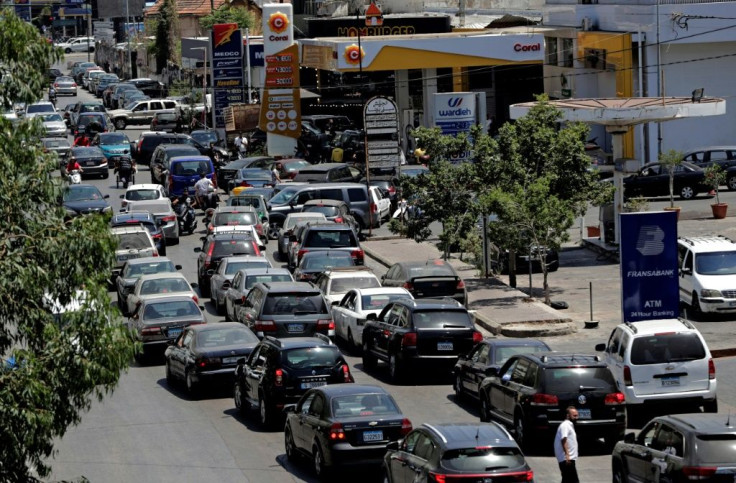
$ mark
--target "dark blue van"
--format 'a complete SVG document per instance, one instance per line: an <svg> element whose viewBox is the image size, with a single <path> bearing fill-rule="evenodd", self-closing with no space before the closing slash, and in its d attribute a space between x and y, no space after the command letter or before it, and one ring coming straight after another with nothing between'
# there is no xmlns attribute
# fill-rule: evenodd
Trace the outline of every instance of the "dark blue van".
<svg viewBox="0 0 736 483"><path fill-rule="evenodd" d="M184 193L185 188L189 188L192 193L194 185L200 178L200 173L203 171L217 189L217 181L213 164L209 157L198 155L192 155L190 156L181 156L171 158L168 172L164 182L167 191L170 196L174 195L178 196Z"/></svg>

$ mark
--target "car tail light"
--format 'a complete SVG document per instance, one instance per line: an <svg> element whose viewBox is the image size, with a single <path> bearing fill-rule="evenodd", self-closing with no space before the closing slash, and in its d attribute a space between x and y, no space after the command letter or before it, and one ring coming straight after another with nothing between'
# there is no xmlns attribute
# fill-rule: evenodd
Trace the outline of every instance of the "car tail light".
<svg viewBox="0 0 736 483"><path fill-rule="evenodd" d="M146 327L141 330L141 335L150 335L161 334L161 327L157 326L153 327Z"/></svg>
<svg viewBox="0 0 736 483"><path fill-rule="evenodd" d="M482 333L478 331L474 331L473 334L473 343L476 344L482 342L483 338L483 337Z"/></svg>
<svg viewBox="0 0 736 483"><path fill-rule="evenodd" d="M406 282L403 284L403 288L410 291L414 289L413 285L414 284L410 282Z"/></svg>
<svg viewBox="0 0 736 483"><path fill-rule="evenodd" d="M396 190L394 186L389 186L388 189L389 194L394 195L396 192Z"/></svg>
<svg viewBox="0 0 736 483"><path fill-rule="evenodd" d="M335 325L333 320L331 319L318 319L317 322L316 329L319 330L333 330L335 329Z"/></svg>
<svg viewBox="0 0 736 483"><path fill-rule="evenodd" d="M712 467L706 467L684 466L681 471L688 481L695 481L708 480L714 476L718 468Z"/></svg>
<svg viewBox="0 0 736 483"><path fill-rule="evenodd" d="M143 139L142 138L138 140L138 145L137 143L136 151L140 152L142 144Z"/></svg>
<svg viewBox="0 0 736 483"><path fill-rule="evenodd" d="M169 215L171 216L166 216L161 218L161 220L165 222L169 222L176 221L176 216L174 215Z"/></svg>
<svg viewBox="0 0 736 483"><path fill-rule="evenodd" d="M260 256L260 250L256 242L254 241L252 241L252 245L254 250L254 252L256 256Z"/></svg>
<svg viewBox="0 0 736 483"><path fill-rule="evenodd" d="M276 332L277 328L274 321L266 320L256 320L254 324L254 328L256 332Z"/></svg>
<svg viewBox="0 0 736 483"><path fill-rule="evenodd" d="M428 476L429 476L429 481L435 483L447 483L446 475L430 472Z"/></svg>
<svg viewBox="0 0 736 483"><path fill-rule="evenodd" d="M349 368L347 364L343 364L345 365L342 365L342 370L345 384L346 383L350 383L351 381L351 376Z"/></svg>
<svg viewBox="0 0 736 483"><path fill-rule="evenodd" d="M221 365L221 360L218 358L200 358L195 361L196 366L200 368L204 368L210 366L217 366Z"/></svg>
<svg viewBox="0 0 736 483"><path fill-rule="evenodd" d="M623 393L617 392L615 393L610 393L605 396L604 401L604 405L619 405L625 403L625 397Z"/></svg>
<svg viewBox="0 0 736 483"><path fill-rule="evenodd" d="M355 261L357 266L358 265L362 265L364 262L364 251L361 249L357 249L359 250L355 250L351 251L351 256Z"/></svg>
<svg viewBox="0 0 736 483"><path fill-rule="evenodd" d="M417 336L416 332L408 332L403 335L401 342L402 347L412 346L416 346L417 344Z"/></svg>
<svg viewBox="0 0 736 483"><path fill-rule="evenodd" d="M274 374L275 378L274 383L277 386L282 386L283 384L283 375L284 373L282 369L276 369Z"/></svg>
<svg viewBox="0 0 736 483"><path fill-rule="evenodd" d="M711 357L708 362L708 372L709 380L712 380L716 378L716 370L713 359Z"/></svg>
<svg viewBox="0 0 736 483"><path fill-rule="evenodd" d="M401 436L404 436L410 432L413 428L411 421L407 418L403 418L400 432Z"/></svg>
<svg viewBox="0 0 736 483"><path fill-rule="evenodd" d="M199 303L197 295L195 294L196 295L192 295L192 300L197 304Z"/></svg>
<svg viewBox="0 0 736 483"><path fill-rule="evenodd" d="M256 230L260 237L264 235L263 229L263 225L260 223L255 225Z"/></svg>
<svg viewBox="0 0 736 483"><path fill-rule="evenodd" d="M298 251L297 256L297 262L299 262L303 256L305 254L309 251L302 249Z"/></svg>
<svg viewBox="0 0 736 483"><path fill-rule="evenodd" d="M531 406L557 406L559 403L558 396L540 393L533 395L531 402Z"/></svg>
<svg viewBox="0 0 736 483"><path fill-rule="evenodd" d="M334 220L335 223L344 223L344 219L341 217L336 217Z"/></svg>
<svg viewBox="0 0 736 483"><path fill-rule="evenodd" d="M623 369L623 374L624 384L627 386L632 386L632 379L631 370L629 366L625 365Z"/></svg>
<svg viewBox="0 0 736 483"><path fill-rule="evenodd" d="M330 428L329 437L329 441L340 441L345 440L346 436L341 423L333 423Z"/></svg>
<svg viewBox="0 0 736 483"><path fill-rule="evenodd" d="M211 243L209 247L207 254L204 261L204 270L208 269L211 264L212 260L212 256L214 249L214 243Z"/></svg>
<svg viewBox="0 0 736 483"><path fill-rule="evenodd" d="M244 187L249 188L247 187L252 187L252 185L251 185L245 181L242 181L240 184L241 187Z"/></svg>
<svg viewBox="0 0 736 483"><path fill-rule="evenodd" d="M463 280L458 280L456 287L457 290L461 290L465 289L465 285Z"/></svg>
<svg viewBox="0 0 736 483"><path fill-rule="evenodd" d="M153 234L152 237L154 240L158 240L163 238L162 234L160 233L155 233L157 234Z"/></svg>
<svg viewBox="0 0 736 483"><path fill-rule="evenodd" d="M377 211L377 205L375 203L371 203L370 208L370 209L372 213L376 213Z"/></svg>

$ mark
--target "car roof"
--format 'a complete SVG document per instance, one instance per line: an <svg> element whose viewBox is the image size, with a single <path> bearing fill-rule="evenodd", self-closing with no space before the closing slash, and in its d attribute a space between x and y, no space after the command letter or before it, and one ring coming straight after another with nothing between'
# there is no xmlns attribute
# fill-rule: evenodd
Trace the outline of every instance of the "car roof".
<svg viewBox="0 0 736 483"><path fill-rule="evenodd" d="M141 300L144 305L150 304L171 302L172 301L188 301L196 304L196 302L192 299L191 295L184 295L180 294L159 294L160 296L149 298L145 298ZM150 275L146 275L140 278L140 280L151 276Z"/></svg>
<svg viewBox="0 0 736 483"><path fill-rule="evenodd" d="M353 230L351 226L347 224L340 223L326 222L311 222L307 221L308 227L311 229L327 230L334 231L342 231Z"/></svg>
<svg viewBox="0 0 736 483"><path fill-rule="evenodd" d="M402 304L410 308L419 310L424 309L453 310L467 312L467 310L456 300L449 298L424 298L420 299L398 299L393 303Z"/></svg>
<svg viewBox="0 0 736 483"><path fill-rule="evenodd" d="M446 449L473 448L484 445L484 443L491 443L495 446L502 445L506 446L517 447L517 445L506 430L496 423L458 422L425 423L419 426L439 436Z"/></svg>
<svg viewBox="0 0 736 483"><path fill-rule="evenodd" d="M714 236L684 237L678 238L678 243L686 245L697 253L719 252L726 251L736 251L736 244L730 239L725 237L712 235Z"/></svg>
<svg viewBox="0 0 736 483"><path fill-rule="evenodd" d="M191 325L187 327L188 330L192 330L196 332L203 332L212 330L227 329L241 329L249 331L251 330L243 324L239 322L223 322L225 321L211 324L197 324ZM187 298L192 298L190 297L184 297Z"/></svg>
<svg viewBox="0 0 736 483"><path fill-rule="evenodd" d="M324 271L324 275L332 279L347 278L377 278L376 276L370 268L362 266L357 266L353 267L345 267L341 269L331 268ZM350 252L342 251L346 254Z"/></svg>
<svg viewBox="0 0 736 483"><path fill-rule="evenodd" d="M631 332L636 336L645 335L651 335L668 332L681 332L698 331L693 325L683 319L672 318L668 319L643 320L632 323L628 323L620 324L619 327L622 327Z"/></svg>
<svg viewBox="0 0 736 483"><path fill-rule="evenodd" d="M332 169L343 167L348 167L348 165L344 163L320 163L322 164L313 165L303 168L299 173L308 173L325 172Z"/></svg>
<svg viewBox="0 0 736 483"><path fill-rule="evenodd" d="M394 294L405 294L411 296L411 295L405 288L401 287L376 287L372 288L362 288L350 289L360 295L371 295Z"/></svg>
<svg viewBox="0 0 736 483"><path fill-rule="evenodd" d="M338 200L324 199L313 199L305 202L303 206L318 206L322 205L327 206L337 206L348 205L345 201Z"/></svg>
<svg viewBox="0 0 736 483"><path fill-rule="evenodd" d="M535 360L538 363L547 367L569 367L573 366L600 367L607 367L606 363L602 360L601 356L597 354L575 353L547 351L542 351L530 354L520 354L515 357L523 357Z"/></svg>
<svg viewBox="0 0 736 483"><path fill-rule="evenodd" d="M736 145L717 145L715 146L706 146L690 149L684 151L684 155L686 156L697 152L708 151L732 150L736 150Z"/></svg>
<svg viewBox="0 0 736 483"><path fill-rule="evenodd" d="M165 261L172 262L168 257L160 256L158 257L144 257L132 259L127 260L126 263L129 265L143 264L157 262L167 262Z"/></svg>
<svg viewBox="0 0 736 483"><path fill-rule="evenodd" d="M360 394L389 394L384 388L374 385L356 384L331 384L319 387L320 391L331 397Z"/></svg>
<svg viewBox="0 0 736 483"><path fill-rule="evenodd" d="M135 224L129 225L123 225L119 226L111 227L112 234L123 234L143 232L148 233L147 229L139 225Z"/></svg>
<svg viewBox="0 0 736 483"><path fill-rule="evenodd" d="M326 249L324 250L310 250L303 254L303 258L322 257L331 257L346 258L351 257L350 252L343 250L338 250Z"/></svg>
<svg viewBox="0 0 736 483"><path fill-rule="evenodd" d="M298 282L266 282L257 283L256 286L263 286L267 291L279 293L280 292L307 291L321 294L321 291L316 287L310 283L306 282Z"/></svg>
<svg viewBox="0 0 736 483"><path fill-rule="evenodd" d="M264 257L256 255L237 255L233 256L230 256L223 258L221 263L226 263L224 264L233 263L247 261L266 261L268 260Z"/></svg>
<svg viewBox="0 0 736 483"><path fill-rule="evenodd" d="M305 348L318 346L327 348L328 347L338 350L337 347L323 339L315 337L294 337L277 339L272 337L267 337L262 340L262 343L268 343L279 346L283 349Z"/></svg>
<svg viewBox="0 0 736 483"><path fill-rule="evenodd" d="M148 190L158 190L160 189L160 185L154 184L135 184L128 187L126 191L131 191L147 189Z"/></svg>
<svg viewBox="0 0 736 483"><path fill-rule="evenodd" d="M224 205L216 208L215 213L224 213L245 212L258 212L255 208L251 206L234 206Z"/></svg>
<svg viewBox="0 0 736 483"><path fill-rule="evenodd" d="M170 161L172 163L176 162L191 161L211 161L208 156L200 155L187 155L183 156L176 156L171 158Z"/></svg>
<svg viewBox="0 0 736 483"><path fill-rule="evenodd" d="M692 432L698 434L732 434L736 433L736 426L727 423L730 419L730 415L709 413L693 413L691 414L675 414L663 416L656 418L660 420L675 423L680 426L688 428Z"/></svg>
<svg viewBox="0 0 736 483"><path fill-rule="evenodd" d="M249 276L256 276L272 274L275 275L281 275L286 274L291 275L291 273L288 269L284 268L276 267L260 267L258 268L252 268L240 269L239 271L244 273L244 275Z"/></svg>

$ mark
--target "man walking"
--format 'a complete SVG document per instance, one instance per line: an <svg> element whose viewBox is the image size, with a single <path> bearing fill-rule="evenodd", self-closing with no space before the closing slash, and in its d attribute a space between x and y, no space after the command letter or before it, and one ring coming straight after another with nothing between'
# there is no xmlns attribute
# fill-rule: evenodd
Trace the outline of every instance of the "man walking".
<svg viewBox="0 0 736 483"><path fill-rule="evenodd" d="M578 457L578 447L577 438L574 426L578 418L578 410L573 406L569 406L566 411L566 419L559 425L554 442L554 449L556 458L558 462L562 477L562 483L579 483L576 467L576 461Z"/></svg>

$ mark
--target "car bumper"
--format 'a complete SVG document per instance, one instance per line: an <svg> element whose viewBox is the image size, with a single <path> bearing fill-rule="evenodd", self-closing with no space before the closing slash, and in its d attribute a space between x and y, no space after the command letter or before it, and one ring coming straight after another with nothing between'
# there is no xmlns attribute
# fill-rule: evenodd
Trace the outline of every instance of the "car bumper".
<svg viewBox="0 0 736 483"><path fill-rule="evenodd" d="M711 401L716 399L717 389L717 380L711 380L708 389L696 391L671 392L659 394L636 394L633 386L626 386L623 391L627 405L665 405L676 404L677 406L694 404L695 405L701 404L705 401Z"/></svg>
<svg viewBox="0 0 736 483"><path fill-rule="evenodd" d="M724 298L699 298L701 312L709 313L736 313L736 299Z"/></svg>
<svg viewBox="0 0 736 483"><path fill-rule="evenodd" d="M77 88L58 88L56 89L57 93L57 97L59 95L67 95L76 96L77 94Z"/></svg>
<svg viewBox="0 0 736 483"><path fill-rule="evenodd" d="M191 371L192 377L195 383L210 385L225 386L231 388L234 381L234 377L235 367L229 367L215 370L205 371Z"/></svg>
<svg viewBox="0 0 736 483"><path fill-rule="evenodd" d="M331 446L329 456L325 455L329 465L336 467L363 466L374 466L381 463L386 453L386 444L373 445L367 446L354 446L349 443L338 443Z"/></svg>
<svg viewBox="0 0 736 483"><path fill-rule="evenodd" d="M107 175L109 172L108 164L103 164L105 165L97 166L83 167L83 176L96 175Z"/></svg>
<svg viewBox="0 0 736 483"><path fill-rule="evenodd" d="M46 130L46 135L50 137L66 137L67 133L66 128L62 128L64 129L60 129Z"/></svg>

